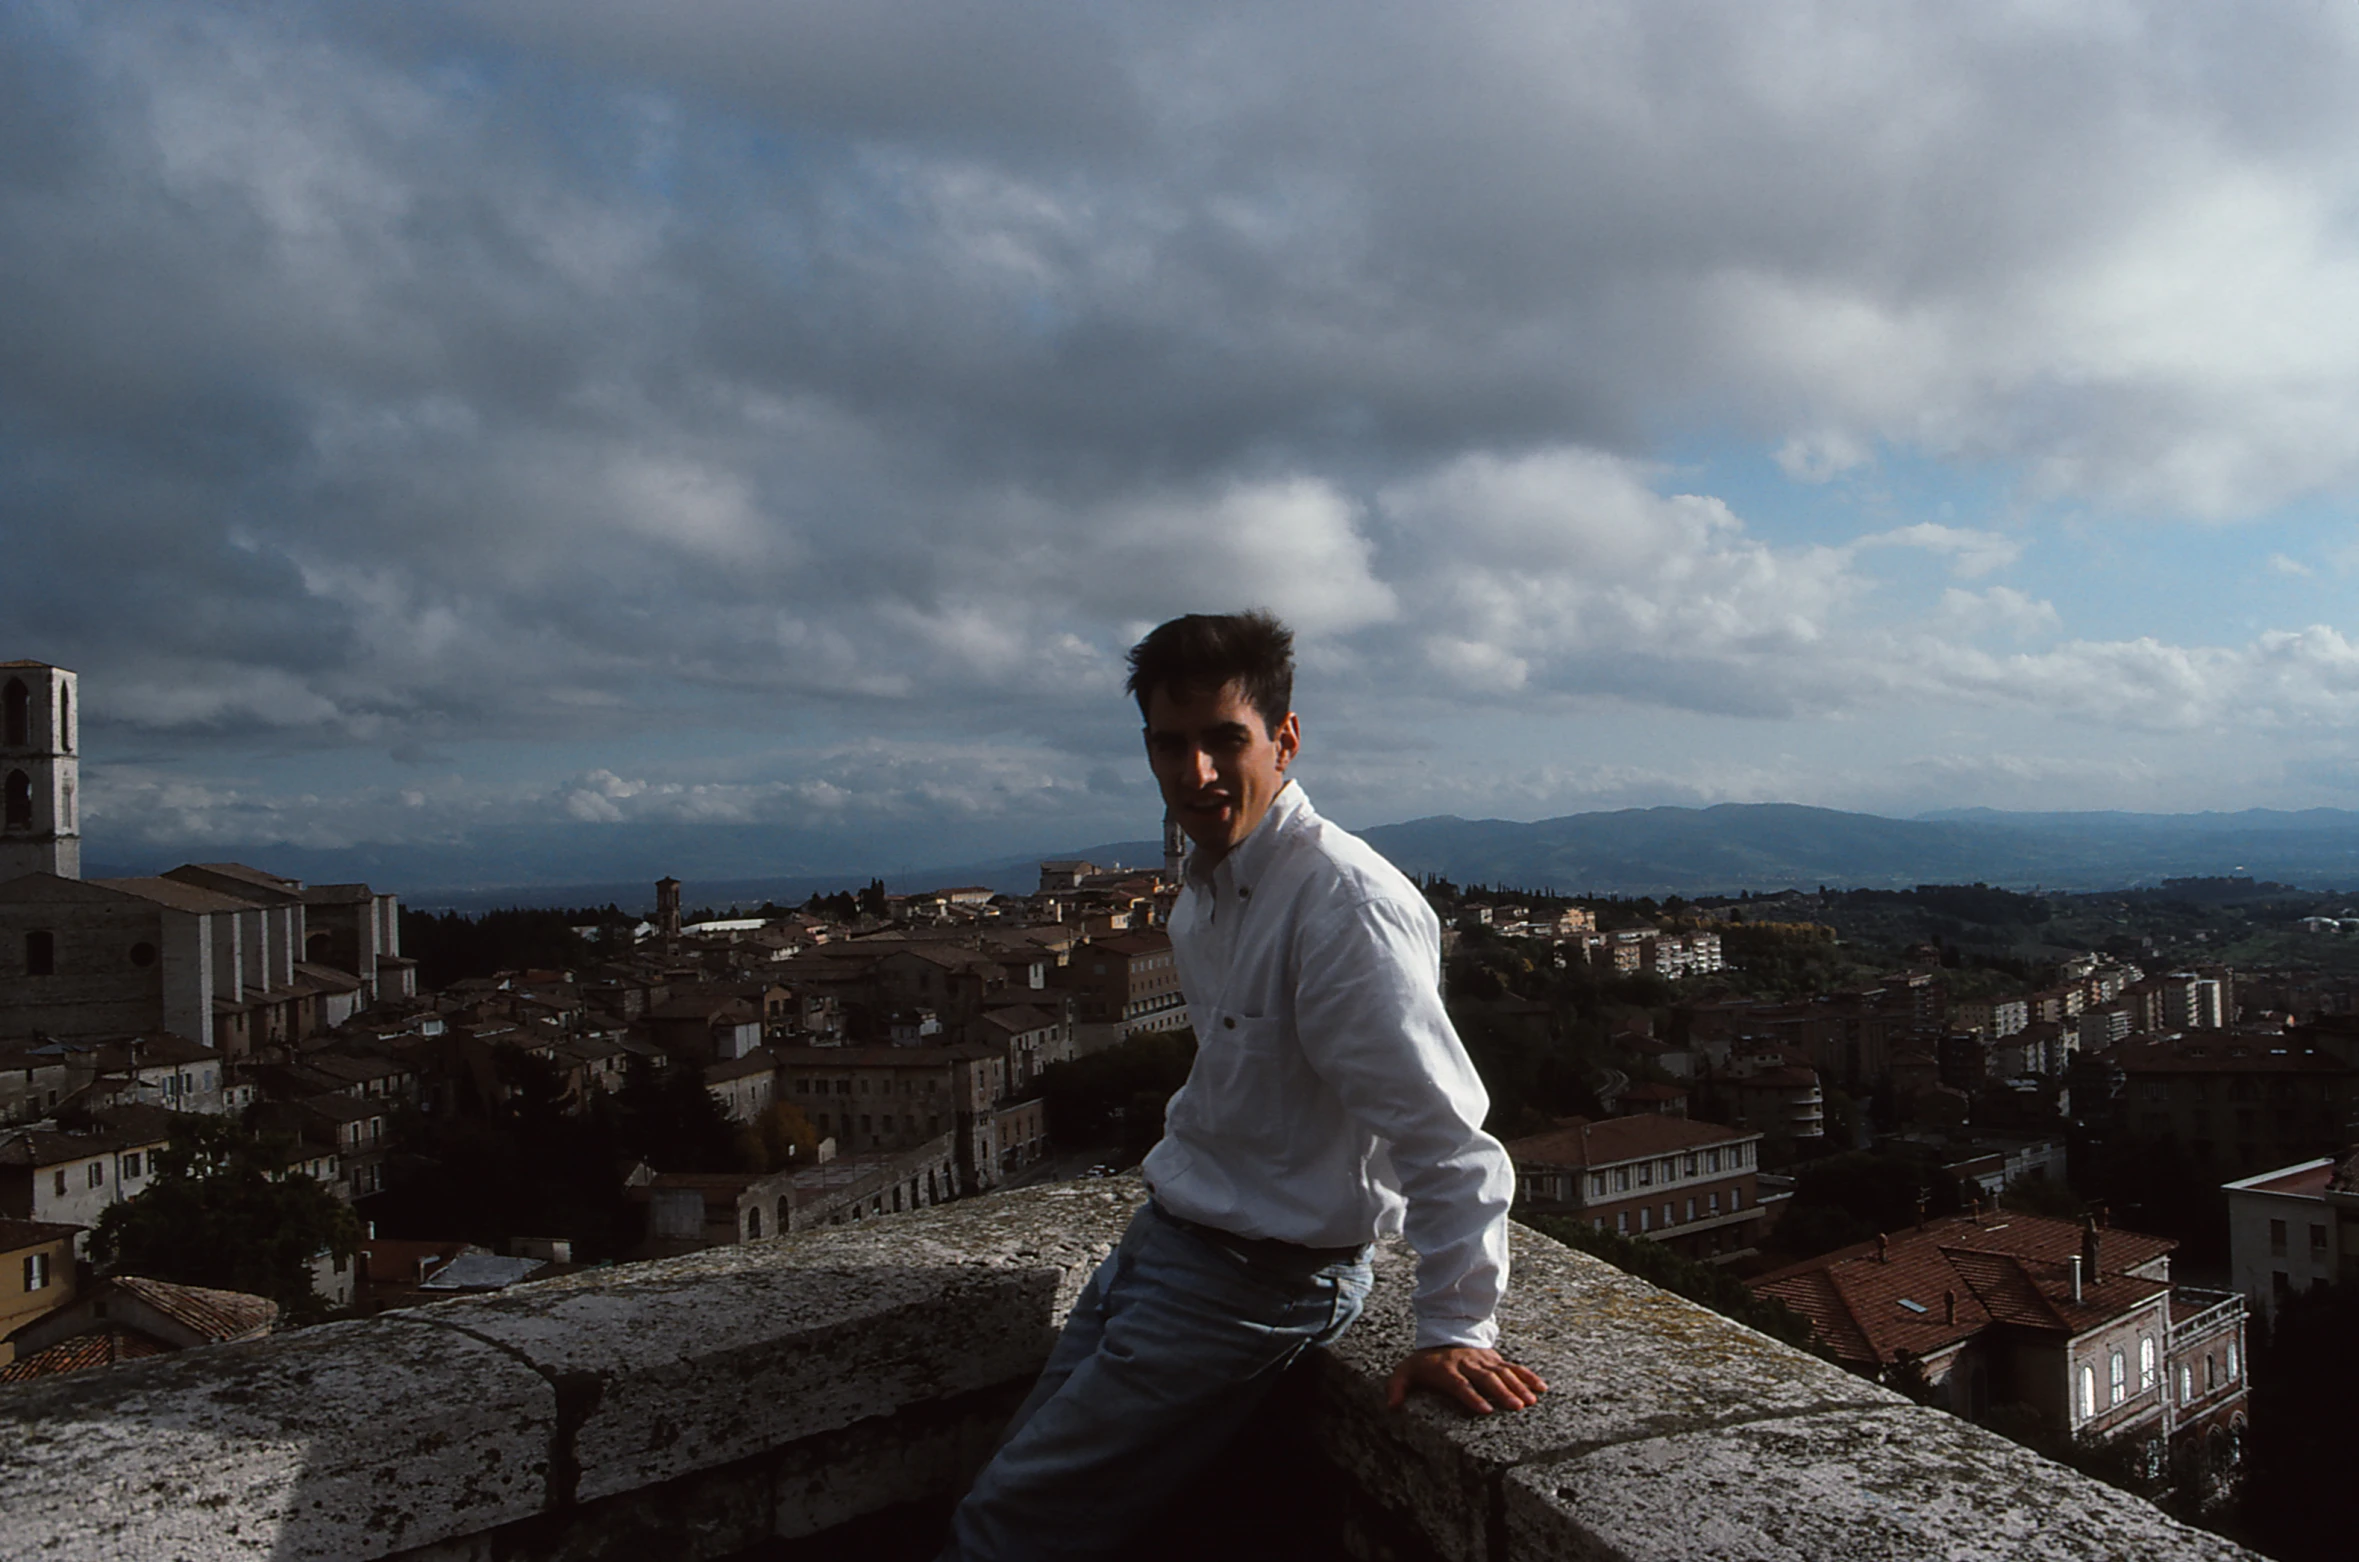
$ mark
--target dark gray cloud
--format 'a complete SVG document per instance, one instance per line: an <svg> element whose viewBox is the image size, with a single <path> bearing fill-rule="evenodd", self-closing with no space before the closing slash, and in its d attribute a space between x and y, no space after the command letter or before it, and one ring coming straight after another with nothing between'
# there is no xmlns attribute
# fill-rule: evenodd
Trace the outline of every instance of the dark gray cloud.
<svg viewBox="0 0 2359 1562"><path fill-rule="evenodd" d="M1054 773L1128 761L1100 731L1126 639L1171 610L1267 600L1303 623L1309 674L1333 699L1411 697L1555 714L1607 704L1778 721L1942 700L2165 730L2234 710L2292 721L2345 711L2344 646L2295 625L2223 650L2063 639L2052 581L1985 582L2021 545L1916 536L1966 583L1938 614L1868 613L1882 585L1862 549L1784 538L1651 462L1694 431L1774 449L1797 478L1841 480L1889 453L2000 466L2024 498L2218 520L2350 488L2359 387L2352 24L2341 11L2276 7L1289 5L1233 9L520 0L397 7L35 1L0 16L0 517L12 550L0 610L23 644L91 677L93 718L189 753L364 746L415 769L451 745L861 721L949 746L1010 742ZM582 793L549 776L529 806L685 807L689 792ZM932 793L888 767L860 784ZM837 784L818 760L777 785Z"/></svg>

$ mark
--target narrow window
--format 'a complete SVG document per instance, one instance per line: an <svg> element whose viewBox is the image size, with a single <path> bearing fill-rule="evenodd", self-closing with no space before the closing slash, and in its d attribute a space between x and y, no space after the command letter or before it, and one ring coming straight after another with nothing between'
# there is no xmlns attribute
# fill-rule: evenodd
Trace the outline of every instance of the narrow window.
<svg viewBox="0 0 2359 1562"><path fill-rule="evenodd" d="M0 824L9 829L31 829L33 821L32 790L30 776L22 770L12 770L6 778L4 802L0 802Z"/></svg>
<svg viewBox="0 0 2359 1562"><path fill-rule="evenodd" d="M2235 1343L2231 1341L2225 1347L2225 1376L2228 1381L2234 1381L2237 1376L2237 1352Z"/></svg>
<svg viewBox="0 0 2359 1562"><path fill-rule="evenodd" d="M25 936L25 971L28 976L46 976L55 974L54 936L48 930L28 931Z"/></svg>
<svg viewBox="0 0 2359 1562"><path fill-rule="evenodd" d="M60 753L72 753L72 719L70 690L61 683L58 692L58 722L56 747Z"/></svg>
<svg viewBox="0 0 2359 1562"><path fill-rule="evenodd" d="M93 1161L87 1168L87 1183L90 1188L97 1188L104 1185L104 1163Z"/></svg>
<svg viewBox="0 0 2359 1562"><path fill-rule="evenodd" d="M2111 1352L2109 1358L2109 1405L2120 1405L2127 1397L2127 1374L2125 1353L2117 1349Z"/></svg>
<svg viewBox="0 0 2359 1562"><path fill-rule="evenodd" d="M2153 1388L2156 1382L2157 1374L2156 1345L2151 1336L2140 1339L2140 1377L2139 1388L2142 1393Z"/></svg>
<svg viewBox="0 0 2359 1562"><path fill-rule="evenodd" d="M2092 1366L2084 1364L2080 1370L2080 1391L2081 1413L2084 1419L2094 1416L2097 1412L2095 1372Z"/></svg>
<svg viewBox="0 0 2359 1562"><path fill-rule="evenodd" d="M29 747L29 690L22 680L12 677L0 693L0 742L11 748Z"/></svg>
<svg viewBox="0 0 2359 1562"><path fill-rule="evenodd" d="M47 1288L50 1282L50 1253L38 1252L26 1256L23 1263L23 1290L29 1293Z"/></svg>

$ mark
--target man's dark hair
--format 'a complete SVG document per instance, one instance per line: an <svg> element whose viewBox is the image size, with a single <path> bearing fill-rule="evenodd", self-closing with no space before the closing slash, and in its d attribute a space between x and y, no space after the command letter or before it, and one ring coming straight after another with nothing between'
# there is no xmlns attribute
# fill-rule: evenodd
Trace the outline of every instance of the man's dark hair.
<svg viewBox="0 0 2359 1562"><path fill-rule="evenodd" d="M1241 684L1246 701L1258 712L1271 736L1292 709L1293 633L1271 613L1259 609L1237 614L1213 615L1189 614L1156 627L1129 652L1127 690L1136 700L1144 719L1152 692L1158 687L1218 689L1232 682Z"/></svg>

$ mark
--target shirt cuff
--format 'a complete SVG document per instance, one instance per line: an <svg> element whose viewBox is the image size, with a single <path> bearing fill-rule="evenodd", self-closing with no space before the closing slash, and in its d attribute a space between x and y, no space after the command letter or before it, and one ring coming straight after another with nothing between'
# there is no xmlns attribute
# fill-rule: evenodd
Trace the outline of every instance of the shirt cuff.
<svg viewBox="0 0 2359 1562"><path fill-rule="evenodd" d="M1487 1349L1496 1348L1499 1332L1495 1319L1472 1320L1460 1318L1421 1318L1417 1322L1414 1348L1420 1350L1449 1346L1462 1346Z"/></svg>

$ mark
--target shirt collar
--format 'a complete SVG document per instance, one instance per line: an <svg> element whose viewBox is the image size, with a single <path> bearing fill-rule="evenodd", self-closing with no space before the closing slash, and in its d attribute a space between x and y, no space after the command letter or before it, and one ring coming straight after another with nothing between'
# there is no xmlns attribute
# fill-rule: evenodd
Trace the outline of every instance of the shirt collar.
<svg viewBox="0 0 2359 1562"><path fill-rule="evenodd" d="M1196 855L1192 853L1187 870L1189 878L1208 885L1216 874L1226 869L1233 883L1249 888L1260 880L1280 848L1281 837L1300 818L1312 812L1307 798L1297 783L1287 780L1255 828L1208 872L1198 870Z"/></svg>

